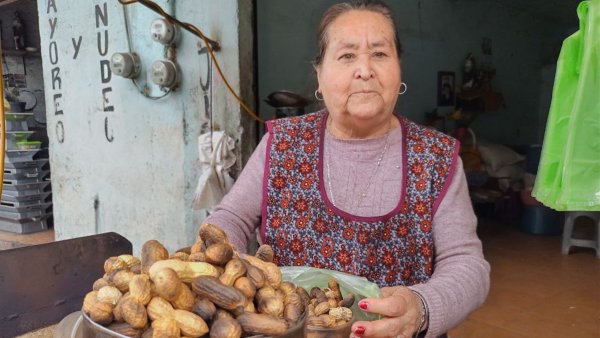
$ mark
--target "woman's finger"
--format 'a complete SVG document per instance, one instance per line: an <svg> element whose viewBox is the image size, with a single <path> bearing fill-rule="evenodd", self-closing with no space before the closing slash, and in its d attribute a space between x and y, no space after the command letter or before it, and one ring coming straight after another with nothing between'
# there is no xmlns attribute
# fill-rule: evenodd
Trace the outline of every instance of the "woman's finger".
<svg viewBox="0 0 600 338"><path fill-rule="evenodd" d="M407 310L408 303L406 298L402 295L394 295L381 298L366 298L361 300L358 304L358 306L361 310L366 312L379 314L388 317L398 317L405 314Z"/></svg>
<svg viewBox="0 0 600 338"><path fill-rule="evenodd" d="M393 318L386 318L374 321L358 321L353 324L351 335L353 336L369 338L390 337L403 336L410 337L416 328L412 322L410 322L409 318L403 317L397 317Z"/></svg>

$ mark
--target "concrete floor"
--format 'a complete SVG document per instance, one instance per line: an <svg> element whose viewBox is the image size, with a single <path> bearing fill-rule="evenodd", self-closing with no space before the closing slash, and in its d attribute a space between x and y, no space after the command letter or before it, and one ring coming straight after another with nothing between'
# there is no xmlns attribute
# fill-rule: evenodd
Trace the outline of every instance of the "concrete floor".
<svg viewBox="0 0 600 338"><path fill-rule="evenodd" d="M54 338L54 336L56 325L54 325L49 327L43 328L39 330L16 337L17 338ZM58 338L60 337L55 337ZM64 337L67 338L69 337Z"/></svg>
<svg viewBox="0 0 600 338"><path fill-rule="evenodd" d="M593 249L572 248L569 255L561 255L561 236L551 236L531 235L518 231L516 227L498 222L480 222L480 236L483 242L485 256L491 265L491 289L485 304L448 335L452 338L472 338L476 337L495 338L509 338L540 337L553 338L600 337L600 262Z"/></svg>
<svg viewBox="0 0 600 338"><path fill-rule="evenodd" d="M55 240L54 229L28 234L18 234L2 231L0 231L0 250L3 250L30 245L40 244L52 242Z"/></svg>

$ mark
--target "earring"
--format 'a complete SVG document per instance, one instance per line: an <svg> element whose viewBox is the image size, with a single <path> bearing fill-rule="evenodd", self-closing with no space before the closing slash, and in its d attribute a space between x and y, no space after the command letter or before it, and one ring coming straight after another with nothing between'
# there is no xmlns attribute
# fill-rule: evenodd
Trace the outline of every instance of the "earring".
<svg viewBox="0 0 600 338"><path fill-rule="evenodd" d="M404 90L401 90L399 93L399 95L403 95L407 90L407 86L406 83L402 82L401 85L401 89L403 85L404 86Z"/></svg>
<svg viewBox="0 0 600 338"><path fill-rule="evenodd" d="M320 97L318 96L319 90L317 89L314 94L315 97L317 101L323 101L323 97L322 96Z"/></svg>

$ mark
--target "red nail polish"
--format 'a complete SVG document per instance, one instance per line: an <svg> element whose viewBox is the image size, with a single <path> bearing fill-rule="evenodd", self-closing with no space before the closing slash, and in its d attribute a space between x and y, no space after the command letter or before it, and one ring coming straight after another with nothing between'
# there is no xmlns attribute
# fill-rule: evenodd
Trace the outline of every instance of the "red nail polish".
<svg viewBox="0 0 600 338"><path fill-rule="evenodd" d="M355 333L355 334L362 335L365 333L365 328L361 326L360 326L356 328Z"/></svg>
<svg viewBox="0 0 600 338"><path fill-rule="evenodd" d="M358 304L361 309L365 310L369 307L368 306L366 302L359 302L359 304Z"/></svg>

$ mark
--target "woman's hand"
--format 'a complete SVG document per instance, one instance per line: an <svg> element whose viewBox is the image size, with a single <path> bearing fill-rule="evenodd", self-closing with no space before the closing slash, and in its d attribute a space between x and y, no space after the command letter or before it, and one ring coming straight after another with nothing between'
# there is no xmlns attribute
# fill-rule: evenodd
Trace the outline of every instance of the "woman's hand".
<svg viewBox="0 0 600 338"><path fill-rule="evenodd" d="M381 289L383 298L366 298L360 301L358 305L361 310L366 312L379 314L384 318L374 321L357 321L352 326L352 330L351 337L398 337L409 338L413 336L418 328L422 317L423 306L418 296L414 294L411 290L403 286L398 286L394 287L385 287Z"/></svg>

